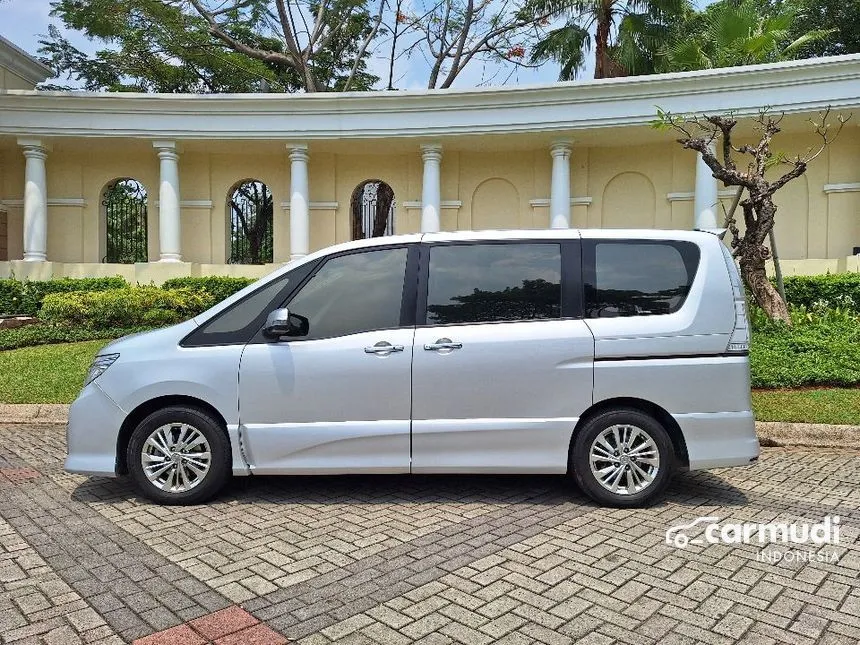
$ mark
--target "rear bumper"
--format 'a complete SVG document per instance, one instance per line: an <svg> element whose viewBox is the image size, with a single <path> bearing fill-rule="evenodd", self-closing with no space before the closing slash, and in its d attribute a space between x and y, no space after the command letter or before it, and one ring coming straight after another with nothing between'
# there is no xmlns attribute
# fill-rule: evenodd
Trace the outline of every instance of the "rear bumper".
<svg viewBox="0 0 860 645"><path fill-rule="evenodd" d="M758 459L760 448L755 429L754 417L751 411L742 412L696 413L673 415L682 430L686 444L689 460L689 469L693 470L748 465Z"/></svg>
<svg viewBox="0 0 860 645"><path fill-rule="evenodd" d="M68 455L65 461L65 470L71 473L112 477L116 476L116 454L118 434L125 415L119 406L99 388L95 381L84 388L76 400L70 405L67 432Z"/></svg>

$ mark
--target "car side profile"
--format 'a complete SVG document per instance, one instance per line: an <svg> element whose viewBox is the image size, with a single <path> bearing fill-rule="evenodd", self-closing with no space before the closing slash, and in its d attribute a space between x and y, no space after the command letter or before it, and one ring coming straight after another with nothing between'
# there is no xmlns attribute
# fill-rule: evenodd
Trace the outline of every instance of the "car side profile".
<svg viewBox="0 0 860 645"><path fill-rule="evenodd" d="M165 504L196 504L216 496L231 476L362 473L569 473L589 497L605 505L630 506L650 503L662 493L673 472L751 464L759 455L750 398L748 327L744 294L734 262L718 237L708 232L600 229L432 233L376 238L333 246L290 263L192 319L175 326L123 338L107 345L95 359L81 392L69 411L67 471L102 476L130 475L141 495Z"/></svg>

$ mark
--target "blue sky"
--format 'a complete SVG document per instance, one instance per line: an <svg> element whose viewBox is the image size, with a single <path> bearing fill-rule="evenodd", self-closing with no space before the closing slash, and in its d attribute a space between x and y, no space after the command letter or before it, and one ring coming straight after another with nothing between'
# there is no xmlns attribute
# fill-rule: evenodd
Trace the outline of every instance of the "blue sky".
<svg viewBox="0 0 860 645"><path fill-rule="evenodd" d="M0 0L0 34L31 54L37 53L40 34L46 34L49 23L56 24L71 42L84 51L92 51L103 44L89 41L76 32L65 32L59 21L50 17L50 0ZM400 79L396 86L408 89L419 89L425 87L427 75L426 67L423 61L414 58L398 67ZM554 64L546 64L537 69L518 69L508 81L509 84L550 83L557 80L558 66ZM455 84L455 87L466 87L486 83L487 71L482 68L480 63L476 62L467 68ZM388 73L386 64L381 61L371 62L371 70L381 77ZM593 63L585 71L583 78L591 77ZM696 0L696 4L701 6L708 4L713 0ZM495 83L501 83L505 75L498 75ZM65 78L59 82L69 83Z"/></svg>

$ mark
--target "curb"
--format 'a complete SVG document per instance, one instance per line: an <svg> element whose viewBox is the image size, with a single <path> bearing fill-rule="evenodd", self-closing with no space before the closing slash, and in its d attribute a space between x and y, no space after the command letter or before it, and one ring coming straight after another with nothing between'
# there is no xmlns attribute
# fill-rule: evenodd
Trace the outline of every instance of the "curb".
<svg viewBox="0 0 860 645"><path fill-rule="evenodd" d="M27 423L40 424L67 424L69 404L0 404L0 423L9 424Z"/></svg>
<svg viewBox="0 0 860 645"><path fill-rule="evenodd" d="M756 421L756 429L761 445L767 447L786 447L793 446L860 449L860 426L780 422L764 422ZM0 404L0 424L67 424L69 404Z"/></svg>
<svg viewBox="0 0 860 645"><path fill-rule="evenodd" d="M800 423L778 422L756 422L756 430L762 446L795 446L860 449L860 426Z"/></svg>

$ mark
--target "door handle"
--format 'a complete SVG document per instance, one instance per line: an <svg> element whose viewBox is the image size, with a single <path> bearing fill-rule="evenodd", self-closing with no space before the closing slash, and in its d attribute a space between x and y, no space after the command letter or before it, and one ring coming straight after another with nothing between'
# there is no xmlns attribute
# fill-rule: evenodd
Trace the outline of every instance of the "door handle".
<svg viewBox="0 0 860 645"><path fill-rule="evenodd" d="M461 349L463 345L461 342L454 342L447 338L440 338L434 343L424 345L424 349L429 351L440 350L448 350Z"/></svg>
<svg viewBox="0 0 860 645"><path fill-rule="evenodd" d="M404 345L393 345L385 341L380 341L373 345L364 348L364 352L368 354L387 355L396 352L400 352L404 351Z"/></svg>

